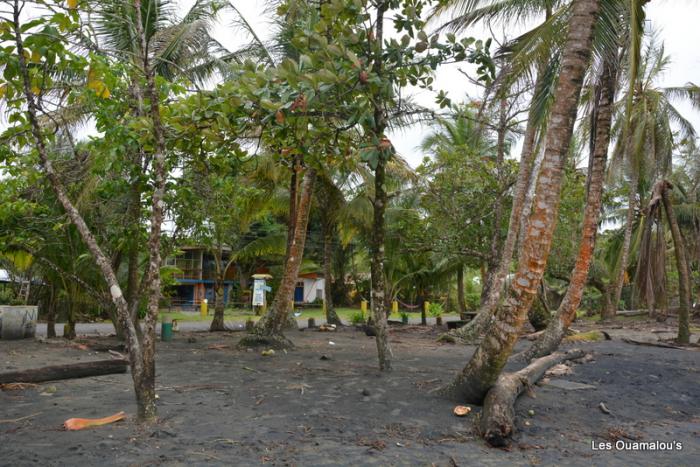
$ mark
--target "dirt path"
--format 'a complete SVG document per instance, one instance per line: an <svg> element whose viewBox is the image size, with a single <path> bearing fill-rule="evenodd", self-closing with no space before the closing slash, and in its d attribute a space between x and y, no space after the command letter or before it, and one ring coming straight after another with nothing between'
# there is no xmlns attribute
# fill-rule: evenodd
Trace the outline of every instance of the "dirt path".
<svg viewBox="0 0 700 467"><path fill-rule="evenodd" d="M461 465L696 465L700 454L700 352L630 345L617 340L578 344L592 353L593 361L574 365L569 375L549 379L588 384L594 388L569 390L547 384L534 388L536 398L523 397L517 405L518 434L510 451L487 448L472 429L478 408L466 419L452 416L453 403L432 396L427 392L445 381L464 364L474 347L435 344L436 332L412 331L392 334L397 369L390 375L380 375L376 368L374 341L353 329L337 333L297 332L290 334L298 348L270 357L234 349L241 333L207 334L178 334L172 343L158 343L159 425L142 430L129 421L82 432L64 432L61 423L69 417L102 417L121 410L134 415L135 409L129 374L50 383L23 390L0 392L0 421L34 415L18 422L0 422L0 466L37 465ZM0 342L0 371L105 357L58 342L45 343L28 341ZM590 444L619 440L682 442L681 451L593 451ZM612 413L606 415L598 408L602 401Z"/></svg>

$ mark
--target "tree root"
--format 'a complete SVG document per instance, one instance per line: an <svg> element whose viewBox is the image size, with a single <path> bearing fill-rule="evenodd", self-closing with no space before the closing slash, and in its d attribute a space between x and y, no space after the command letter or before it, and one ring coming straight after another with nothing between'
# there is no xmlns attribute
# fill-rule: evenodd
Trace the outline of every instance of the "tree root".
<svg viewBox="0 0 700 467"><path fill-rule="evenodd" d="M515 416L514 405L518 397L527 389L536 383L545 373L549 368L568 360L578 359L585 355L585 351L576 349L565 352L557 352L533 361L530 365L514 373L505 373L500 375L496 383L489 391L484 401L483 408L479 423L479 431L488 444L495 447L507 446L514 431L514 420Z"/></svg>
<svg viewBox="0 0 700 467"><path fill-rule="evenodd" d="M290 349L294 347L293 343L283 335L271 335L271 336L255 334L248 334L239 341L237 346L242 349L245 348L259 348L263 347L267 349L272 349L279 350Z"/></svg>

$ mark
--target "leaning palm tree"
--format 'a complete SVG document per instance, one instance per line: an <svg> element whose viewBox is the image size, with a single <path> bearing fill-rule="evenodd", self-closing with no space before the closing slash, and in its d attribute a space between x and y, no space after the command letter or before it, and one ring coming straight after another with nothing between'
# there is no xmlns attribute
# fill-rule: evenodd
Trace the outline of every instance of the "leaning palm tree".
<svg viewBox="0 0 700 467"><path fill-rule="evenodd" d="M651 187L655 178L665 176L670 173L671 157L675 136L674 127L678 129L678 136L683 139L695 139L695 130L692 125L675 106L673 100L681 98L693 104L698 105L694 97L698 87L692 84L683 87L659 88L656 84L661 74L665 72L670 62L670 58L665 53L663 45L658 45L653 35L639 62L635 73L628 73L627 79L636 79L636 83L628 89L619 106L626 114L617 117L617 143L613 156L613 172L625 177L629 181L627 207L624 228L624 239L616 262L617 266L614 280L611 286L611 298L609 308L604 311L603 318L611 318L615 315L628 266L634 225L647 190Z"/></svg>
<svg viewBox="0 0 700 467"><path fill-rule="evenodd" d="M600 2L596 0L573 0L568 35L562 54L561 70L556 89L547 132L544 159L536 190L532 213L529 218L528 227L520 253L517 272L511 284L509 296L496 312L494 323L468 363L452 383L441 389L442 393L465 401L481 403L488 390L493 386L507 361L535 296L546 266L558 212L563 170L571 139L583 79L590 60L593 32L599 16ZM496 434L485 433L487 437Z"/></svg>

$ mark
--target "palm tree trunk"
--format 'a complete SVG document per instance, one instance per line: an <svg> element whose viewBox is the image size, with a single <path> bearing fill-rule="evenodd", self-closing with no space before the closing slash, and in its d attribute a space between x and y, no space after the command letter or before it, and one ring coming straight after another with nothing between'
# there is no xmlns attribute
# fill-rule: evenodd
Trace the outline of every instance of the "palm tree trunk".
<svg viewBox="0 0 700 467"><path fill-rule="evenodd" d="M262 340L281 346L287 346L291 344L283 335L283 330L290 310L297 278L303 257L305 243L312 196L316 177L316 170L309 167L304 175L301 186L301 191L296 211L296 219L294 232L290 246L289 254L285 262L284 271L280 284L270 309L258 322L252 331L250 336L242 340L243 345L258 345Z"/></svg>
<svg viewBox="0 0 700 467"><path fill-rule="evenodd" d="M609 142L617 74L616 65L610 60L605 60L592 123L595 133L592 143L587 198L582 229L582 237L577 258L566 294L559 307L555 316L535 343L525 352L524 357L529 360L549 354L556 350L573 320L583 294L594 250L604 187L605 172Z"/></svg>
<svg viewBox="0 0 700 467"><path fill-rule="evenodd" d="M670 190L672 189L671 183L665 180L661 182L665 185L661 192L666 215L671 231L674 244L674 249L679 277L679 301L678 324L678 331L677 342L683 344L688 344L690 337L689 322L690 300L691 291L690 284L690 278L686 256L686 250L684 241L674 213Z"/></svg>
<svg viewBox="0 0 700 467"><path fill-rule="evenodd" d="M324 282L324 302L326 321L329 324L342 325L342 322L334 309L332 287L333 243L333 229L328 215L322 207L322 217L324 217L322 224L324 244L323 245L323 260Z"/></svg>
<svg viewBox="0 0 700 467"><path fill-rule="evenodd" d="M611 289L611 299L609 305L603 312L601 319L608 320L615 318L621 297L621 293L628 264L631 245L631 241L637 206L637 194L638 176L637 171L633 169L632 174L632 179L629 185L630 192L628 196L628 209L626 214L624 235L619 266L615 279Z"/></svg>
<svg viewBox="0 0 700 467"><path fill-rule="evenodd" d="M591 55L592 36L599 9L599 0L573 0L572 13L569 23L569 32L562 56L562 64L548 127L546 148L541 172L537 184L535 199L527 233L519 255L518 270L511 286L511 294L495 314L495 320L471 359L462 371L451 384L441 389L442 393L466 402L481 403L488 390L493 386L507 361L532 303L545 270L558 214L564 165L569 148L577 111L579 97L585 72Z"/></svg>
<svg viewBox="0 0 700 467"><path fill-rule="evenodd" d="M129 358L135 390L138 399L137 377L143 370L142 350L133 323L130 318L129 309L110 261L99 246L95 237L82 216L68 196L66 189L56 171L49 157L37 116L38 112L35 96L32 91L20 26L20 11L16 3L13 14L13 23L20 76L22 80L24 95L27 101L27 114L39 158L40 166L45 174L58 200L94 259L108 287L114 304L126 333Z"/></svg>

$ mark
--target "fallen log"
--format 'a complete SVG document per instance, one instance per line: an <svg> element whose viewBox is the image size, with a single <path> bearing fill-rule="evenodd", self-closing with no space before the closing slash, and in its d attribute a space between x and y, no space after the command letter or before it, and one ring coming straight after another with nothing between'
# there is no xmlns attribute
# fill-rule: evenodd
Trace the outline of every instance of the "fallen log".
<svg viewBox="0 0 700 467"><path fill-rule="evenodd" d="M479 424L480 433L490 446L499 447L507 446L514 431L514 420L515 414L514 405L518 397L527 389L536 383L545 373L549 368L565 361L580 358L585 355L585 351L576 349L565 352L557 352L535 360L523 369L513 373L505 373L500 376L494 386L490 389L485 398Z"/></svg>
<svg viewBox="0 0 700 467"><path fill-rule="evenodd" d="M56 380L71 379L122 373L127 372L128 361L121 359L113 359L62 365L50 366L33 369L0 373L0 384L15 383L37 383Z"/></svg>
<svg viewBox="0 0 700 467"><path fill-rule="evenodd" d="M666 348L682 350L688 350L696 345L692 344L686 344L682 346L680 345L675 345L660 341L654 342L646 341L642 341L626 338L621 338L623 342L635 345L648 346Z"/></svg>

